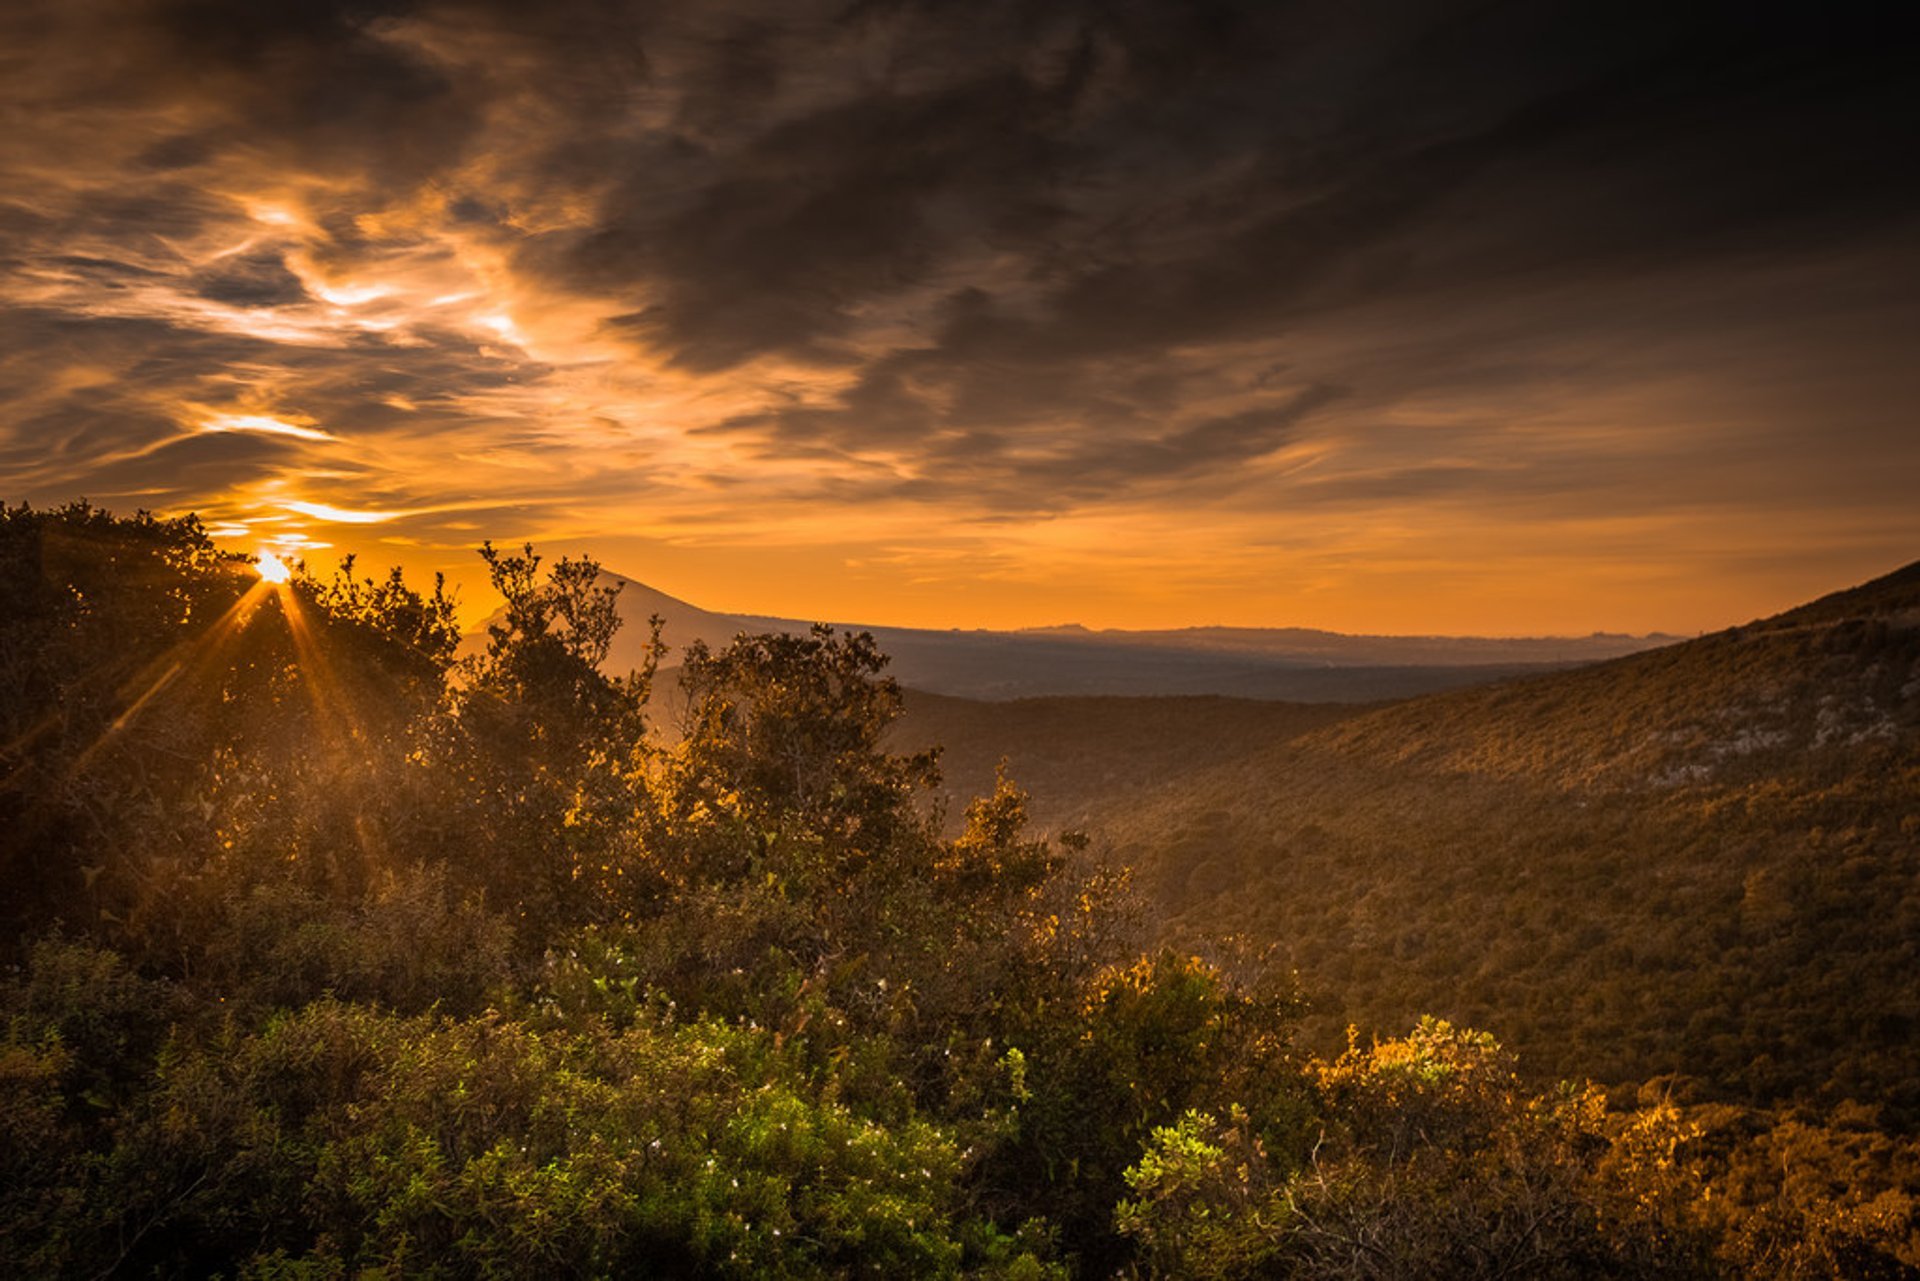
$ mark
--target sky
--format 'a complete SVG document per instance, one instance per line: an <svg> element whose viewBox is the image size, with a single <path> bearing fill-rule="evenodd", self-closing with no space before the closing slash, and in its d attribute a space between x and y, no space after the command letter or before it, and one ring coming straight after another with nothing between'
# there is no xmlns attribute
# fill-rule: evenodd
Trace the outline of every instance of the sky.
<svg viewBox="0 0 1920 1281"><path fill-rule="evenodd" d="M1375 632L1522 634L1716 629L1920 559L1920 117L1901 5L1025 0L686 1L7 0L0 21L0 499L199 514L223 545L449 574L470 621L489 610L479 540L579 554L713 610L937 627L1295 625Z"/></svg>

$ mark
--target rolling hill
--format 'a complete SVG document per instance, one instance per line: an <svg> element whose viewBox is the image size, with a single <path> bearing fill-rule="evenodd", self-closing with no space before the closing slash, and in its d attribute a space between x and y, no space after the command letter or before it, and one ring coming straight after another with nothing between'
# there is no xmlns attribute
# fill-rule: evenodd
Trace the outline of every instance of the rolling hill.
<svg viewBox="0 0 1920 1281"><path fill-rule="evenodd" d="M959 794L978 790L1003 754L1032 791L1041 823L1089 828L1114 855L1134 865L1171 938L1228 930L1275 943L1317 1005L1309 1035L1332 1043L1348 1022L1391 1031L1424 1011L1495 1030L1542 1076L1584 1073L1618 1084L1665 1078L1683 1093L1766 1102L1805 1097L1886 1101L1909 1122L1920 1115L1920 564L1770 619L1597 665L1359 710L1173 700L1042 700L994 705L914 698L901 741L946 743L949 780Z"/></svg>

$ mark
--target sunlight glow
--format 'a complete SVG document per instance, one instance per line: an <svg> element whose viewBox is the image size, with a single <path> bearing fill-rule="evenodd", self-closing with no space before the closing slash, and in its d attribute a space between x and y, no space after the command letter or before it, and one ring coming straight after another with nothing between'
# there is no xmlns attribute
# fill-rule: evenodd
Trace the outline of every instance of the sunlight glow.
<svg viewBox="0 0 1920 1281"><path fill-rule="evenodd" d="M334 306L352 307L390 297L396 292L392 287L379 284L353 285L332 285L309 279L305 283L307 290Z"/></svg>
<svg viewBox="0 0 1920 1281"><path fill-rule="evenodd" d="M317 519L346 524L375 524L392 520L405 513L391 511L362 511L341 508L325 504L302 501L286 501L283 505L288 509Z"/></svg>
<svg viewBox="0 0 1920 1281"><path fill-rule="evenodd" d="M263 549L257 555L255 568L261 579L268 583L279 584L287 582L291 575L290 567L272 551Z"/></svg>
<svg viewBox="0 0 1920 1281"><path fill-rule="evenodd" d="M278 227L293 228L302 225L302 219L297 215L285 207L264 202L248 202L247 209L249 216L259 222Z"/></svg>
<svg viewBox="0 0 1920 1281"><path fill-rule="evenodd" d="M340 764L361 754L366 735L353 688L342 682L300 598L288 592L281 597L282 615L291 640L300 677L315 718L316 746ZM364 812L353 819L353 831L369 869L386 865L385 843L375 819Z"/></svg>
<svg viewBox="0 0 1920 1281"><path fill-rule="evenodd" d="M324 430L292 423L268 415L250 414L218 414L201 423L199 430L206 433L249 432L283 436L312 441L330 441L336 438Z"/></svg>
<svg viewBox="0 0 1920 1281"><path fill-rule="evenodd" d="M264 579L250 587L206 630L183 640L157 658L122 686L119 696L125 708L91 745L77 755L68 767L68 777L79 777L97 755L119 736L161 692L179 680L190 683L211 669L228 644L247 628L256 609L267 599L273 589ZM42 732L37 726L28 737ZM58 722L50 718L48 725Z"/></svg>

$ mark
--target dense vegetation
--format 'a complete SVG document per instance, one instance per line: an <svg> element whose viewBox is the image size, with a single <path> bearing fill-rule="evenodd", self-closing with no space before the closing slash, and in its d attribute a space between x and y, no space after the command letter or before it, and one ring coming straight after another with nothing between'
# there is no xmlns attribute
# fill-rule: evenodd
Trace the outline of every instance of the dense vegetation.
<svg viewBox="0 0 1920 1281"><path fill-rule="evenodd" d="M79 507L0 512L0 864L13 972L0 987L0 1264L20 1275L841 1275L1524 1276L1901 1275L1915 1268L1914 1149L1853 1108L1822 1118L1680 1108L1654 1090L1632 1107L1579 1083L1534 1090L1492 1036L1426 1018L1404 1036L1314 1056L1298 1043L1301 999L1266 956L1212 940L1178 951L1148 948L1127 875L1092 860L1084 839L1032 837L1021 791L1003 778L944 835L934 755L886 748L903 697L864 636L751 636L682 654L678 724L650 724L657 660L622 678L600 671L619 617L592 564L482 550L507 609L480 652L459 660L450 602L394 576L265 583L188 520L120 519Z"/></svg>
<svg viewBox="0 0 1920 1281"><path fill-rule="evenodd" d="M1172 937L1226 927L1274 941L1316 1000L1302 1033L1309 1044L1337 1048L1347 1022L1395 1027L1425 1011L1497 1029L1539 1079L1588 1075L1628 1090L1657 1077L1680 1098L1760 1105L1867 1103L1907 1130L1920 1116L1920 573L1911 569L1762 623L1579 671L1364 710L1052 699L998 706L914 697L901 740L947 742L950 779L976 783L1003 754L1035 789L1038 823L1086 826L1132 864Z"/></svg>

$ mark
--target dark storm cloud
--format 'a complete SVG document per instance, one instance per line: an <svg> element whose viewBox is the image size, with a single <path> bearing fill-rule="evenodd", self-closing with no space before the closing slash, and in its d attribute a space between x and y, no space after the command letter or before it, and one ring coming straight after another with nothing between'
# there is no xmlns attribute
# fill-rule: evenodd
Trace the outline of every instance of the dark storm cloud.
<svg viewBox="0 0 1920 1281"><path fill-rule="evenodd" d="M920 94L883 91L774 125L723 159L724 170L669 209L656 208L658 186L688 171L711 171L715 158L709 149L670 150L608 197L604 225L567 249L563 268L577 282L648 284L662 292L661 302L618 320L692 370L713 371L774 351L834 360L833 341L851 336L860 302L900 292L929 277L966 241L1026 243L1054 221L1036 186L1045 181L1048 140L1031 132L1031 117L1049 109L1039 89L1017 75L1005 73Z"/></svg>
<svg viewBox="0 0 1920 1281"><path fill-rule="evenodd" d="M1560 497L1569 514L1719 497L1757 440L1774 475L1870 450L1901 450L1888 406L1913 389L1889 351L1916 326L1910 239L1920 202L1909 42L1895 5L1469 3L1464 0L1054 0L958 5L907 0L288 0L24 0L0 14L0 107L31 126L0 137L1 480L15 491L86 481L193 496L353 480L392 507L475 503L509 485L532 507L673 491L684 523L755 483L780 503L918 503L934 513L1051 514L1188 495L1268 511ZM269 415L282 426L196 435L219 413Z"/></svg>
<svg viewBox="0 0 1920 1281"><path fill-rule="evenodd" d="M278 162L326 171L362 173L382 186L417 182L457 162L478 121L480 85L457 83L429 60L379 37L380 23L405 15L412 5L354 0L165 0L139 9L136 22L147 31L157 89L212 97L222 110L218 148L241 142L261 149ZM203 134L167 140L192 152L211 145Z"/></svg>
<svg viewBox="0 0 1920 1281"><path fill-rule="evenodd" d="M297 276L288 269L280 252L267 251L230 259L195 275L193 283L195 291L203 298L242 307L266 307L299 303L308 300L308 294Z"/></svg>
<svg viewBox="0 0 1920 1281"><path fill-rule="evenodd" d="M857 371L839 398L734 421L798 452L824 442L855 450L969 439L1018 451L1024 435L1074 432L1097 451L1113 418L1142 410L1104 382L1103 362L1157 362L1170 347L1259 341L1283 353L1290 333L1326 314L1385 297L1454 294L1466 308L1496 305L1503 279L1653 277L1672 263L1824 248L1839 237L1884 235L1915 209L1916 170L1888 162L1912 140L1913 100L1885 15L1784 10L1398 5L1391 15L1308 5L856 9L810 34L771 34L764 14L721 31L679 67L681 115L608 160L627 173L605 192L596 226L525 247L526 259L572 290L647 298L612 327L691 370L715 373L768 355ZM878 15L890 18L885 69L819 99L775 93L781 75L806 66L805 47ZM895 338L872 318L958 279L970 281L964 315L926 306L920 331ZM1119 455L1149 457L1126 435Z"/></svg>
<svg viewBox="0 0 1920 1281"><path fill-rule="evenodd" d="M906 495L992 495L996 506L1020 508L1055 506L1064 499L1089 499L1142 487L1176 484L1198 474L1223 471L1268 454L1297 438L1297 427L1315 411L1342 398L1339 388L1314 386L1283 403L1195 421L1162 434L1085 434L1075 445L1046 456L1011 459L993 442L961 436L921 478L900 488Z"/></svg>

